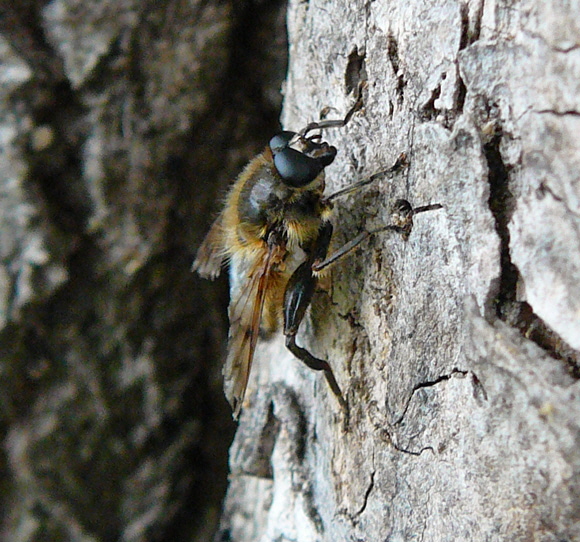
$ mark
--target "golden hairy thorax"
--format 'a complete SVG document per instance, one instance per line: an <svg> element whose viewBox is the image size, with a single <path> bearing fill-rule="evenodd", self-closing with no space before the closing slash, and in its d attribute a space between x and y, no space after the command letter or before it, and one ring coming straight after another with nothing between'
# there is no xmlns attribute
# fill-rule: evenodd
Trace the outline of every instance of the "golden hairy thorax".
<svg viewBox="0 0 580 542"><path fill-rule="evenodd" d="M266 294L261 328L269 332L277 328L281 319L284 292L289 278L297 266L297 260L303 249L308 251L310 244L317 238L322 222L329 219L330 206L322 201L322 193L324 189L324 173L320 174L312 183L302 188L289 187L283 183L274 167L271 150L267 149L248 164L232 187L227 197L221 226L224 251L229 260L233 273L247 273L251 262L260 261L268 250L267 235L276 227L285 234L285 245L281 256L270 272L270 285Z"/></svg>
<svg viewBox="0 0 580 542"><path fill-rule="evenodd" d="M285 185L280 179L273 165L270 151L266 150L249 163L231 189L227 197L222 224L225 248L228 254L246 250L252 251L258 249L253 245L264 245L268 232L280 223L287 235L289 250L295 249L295 245L305 248L318 234L322 221L329 219L330 207L322 201L322 193L324 189L324 173L320 174L311 184L303 188L292 188Z"/></svg>

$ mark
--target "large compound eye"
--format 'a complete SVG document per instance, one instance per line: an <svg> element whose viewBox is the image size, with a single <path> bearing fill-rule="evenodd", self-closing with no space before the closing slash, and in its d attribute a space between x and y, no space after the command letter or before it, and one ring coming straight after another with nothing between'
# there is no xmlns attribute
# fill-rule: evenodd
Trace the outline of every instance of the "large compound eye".
<svg viewBox="0 0 580 542"><path fill-rule="evenodd" d="M325 166L322 162L317 159L308 156L292 148L286 147L274 153L274 165L285 183L293 187L301 187L305 186L314 180L319 174Z"/></svg>
<svg viewBox="0 0 580 542"><path fill-rule="evenodd" d="M317 142L315 137L305 138L293 131L283 131L273 137L269 144L274 160L274 164L283 181L288 185L296 188L306 186L316 178L325 167L332 163L336 155L336 149L325 142ZM296 144L300 149L293 148Z"/></svg>
<svg viewBox="0 0 580 542"><path fill-rule="evenodd" d="M323 167L330 165L334 160L336 156L337 152L336 148L332 146L328 146L323 153L316 157L321 163Z"/></svg>
<svg viewBox="0 0 580 542"><path fill-rule="evenodd" d="M269 143L270 148L273 154L275 154L279 152L283 149L288 147L290 142L293 137L297 135L295 132L289 131L284 131L279 133L272 138Z"/></svg>

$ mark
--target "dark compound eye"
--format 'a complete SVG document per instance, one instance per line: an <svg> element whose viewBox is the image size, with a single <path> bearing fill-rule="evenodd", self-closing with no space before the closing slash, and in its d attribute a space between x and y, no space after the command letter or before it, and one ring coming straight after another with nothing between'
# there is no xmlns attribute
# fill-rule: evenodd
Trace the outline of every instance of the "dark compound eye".
<svg viewBox="0 0 580 542"><path fill-rule="evenodd" d="M303 147L302 152L289 146L291 142L299 134L291 131L284 131L271 138L269 145L274 157L274 165L285 183L293 187L303 187L313 181L325 167L332 163L336 155L336 149L325 142L318 143L312 138L305 138L299 137L297 142Z"/></svg>
<svg viewBox="0 0 580 542"><path fill-rule="evenodd" d="M330 146L317 158L325 168L333 162L335 158L337 153L337 149L333 146Z"/></svg>
<svg viewBox="0 0 580 542"><path fill-rule="evenodd" d="M269 143L270 148L275 155L278 152L287 147L292 138L297 135L295 132L289 131L284 131L279 133L272 138Z"/></svg>
<svg viewBox="0 0 580 542"><path fill-rule="evenodd" d="M287 147L274 154L274 165L285 183L293 187L301 187L306 185L313 181L319 174L325 166L320 160L308 156L294 149Z"/></svg>

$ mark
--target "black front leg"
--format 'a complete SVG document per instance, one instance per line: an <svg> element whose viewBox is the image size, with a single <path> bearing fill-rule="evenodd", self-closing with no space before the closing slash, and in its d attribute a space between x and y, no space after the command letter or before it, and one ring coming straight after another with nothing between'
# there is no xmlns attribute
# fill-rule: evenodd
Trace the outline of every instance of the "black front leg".
<svg viewBox="0 0 580 542"><path fill-rule="evenodd" d="M296 344L296 335L307 309L311 302L317 283L317 279L312 269L313 262L323 260L327 253L332 233L332 225L328 222L323 225L321 232L311 248L308 259L298 267L289 280L284 294L284 333L286 337L286 346L294 355L312 369L318 371L324 371L328 384L340 403L342 407L346 409L346 403L330 366L327 361L316 358L309 352Z"/></svg>

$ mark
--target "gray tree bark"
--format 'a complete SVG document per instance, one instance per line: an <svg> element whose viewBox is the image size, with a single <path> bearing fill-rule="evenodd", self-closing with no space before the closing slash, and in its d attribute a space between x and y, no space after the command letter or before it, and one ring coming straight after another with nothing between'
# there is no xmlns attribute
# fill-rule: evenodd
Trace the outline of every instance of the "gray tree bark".
<svg viewBox="0 0 580 542"><path fill-rule="evenodd" d="M580 202L578 134L580 130L580 5L554 2L292 1L288 7L289 69L284 89L283 127L298 130L330 106L329 117L339 117L351 106L356 85L365 80L364 106L347 127L324 133L340 152L327 174L328 193L387 167L404 151L410 163L405 170L339 202L335 210L335 248L362 230L390 222L392 202L403 197L415 205L440 202L445 208L416 216L410 239L383 232L333 268L332 289L317 294L297 342L331 363L350 406L344 415L321 375L310 371L285 350L281 337L259 345L246 403L230 454L230 478L224 506L225 454L233 429L218 379L225 346L225 281L212 286L189 274L192 257L230 180L277 130L278 89L284 72L284 6L276 2L156 2L55 0L44 4L0 2L0 184L0 374L2 538L9 541L63 540L95 541L210 540L219 521L217 540L252 541L483 541L571 541L580 539L580 387Z"/></svg>
<svg viewBox="0 0 580 542"><path fill-rule="evenodd" d="M321 376L304 367L283 349L282 340L261 346L250 386L254 393L244 410L230 455L231 477L222 525L222 540L249 541L545 541L580 540L579 358L580 340L580 186L578 174L580 121L580 6L561 2L414 2L335 1L291 2L288 17L290 57L283 118L285 128L300 129L327 105L337 117L353 103L349 90L360 80L366 80L365 107L344 130L328 131L328 139L340 150L336 162L328 168L329 192L390 166L402 151L409 156L409 166L397 179L379 181L365 193L354 194L336 208L337 246L361 230L390 222L390 204L401 196L416 205L441 202L445 209L418 215L408 242L393 234L381 234L352 257L335 265L332 292L318 294L299 342L330 361L350 404L350 416L345 418Z"/></svg>
<svg viewBox="0 0 580 542"><path fill-rule="evenodd" d="M112 541L209 540L216 529L227 477L227 450L235 429L219 378L226 334L227 284L204 285L190 272L195 250L229 180L278 126L281 82L285 74L285 3L263 2L258 13L251 2L162 1L158 2L57 0L50 2L0 1L0 318L0 539L8 541Z"/></svg>

